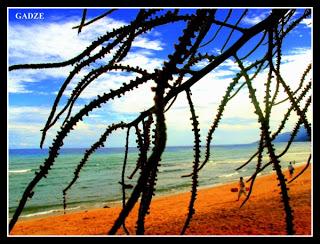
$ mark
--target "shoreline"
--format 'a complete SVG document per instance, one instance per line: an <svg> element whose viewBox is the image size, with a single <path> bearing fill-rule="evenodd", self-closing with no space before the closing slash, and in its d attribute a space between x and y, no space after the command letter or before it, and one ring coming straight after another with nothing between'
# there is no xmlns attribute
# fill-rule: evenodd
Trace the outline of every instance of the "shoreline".
<svg viewBox="0 0 320 244"><path fill-rule="evenodd" d="M81 205L73 204L67 204L71 207L67 207L66 213L70 213L86 211L88 210L104 208L105 205L107 208L122 207L122 200L117 200L115 201L94 202L79 204ZM44 218L52 216L56 216L63 215L64 210L63 209L62 204L55 206L58 207L54 209L42 210L38 212L32 212L25 215L20 215L20 220L31 220L40 218ZM189 192L191 186L190 182L190 187L186 187L175 191L170 191L158 192L152 199L157 199L163 197L167 197L174 196L185 193ZM230 184L238 184L238 182L233 180L207 185L198 186L198 190L214 188ZM271 174L275 171L270 170L272 171L268 171L257 174L260 178ZM295 168L298 169L305 165L305 162L300 162L295 164ZM47 212L48 213L40 214L43 212ZM288 172L285 169L284 172ZM244 178L250 178L245 176ZM127 194L128 197L131 194ZM31 214L33 216L27 216Z"/></svg>
<svg viewBox="0 0 320 244"><path fill-rule="evenodd" d="M190 226L186 233L188 235L207 235L214 234L221 235L225 234L230 235L238 235L240 233L244 235L261 234L268 234L286 235L285 231L284 214L281 206L277 188L271 187L270 189L270 184L276 183L275 175L273 171L271 174L264 174L257 178L250 198L246 204L239 211L239 206L244 199L243 195L239 202L235 201L238 193L231 193L230 188L238 186L238 182L223 183L217 186L203 186L198 188L198 198L195 204L195 208L196 212L191 221ZM20 218L15 227L10 235L105 235L111 226L121 210L121 202L116 206L108 208L100 208L76 209L65 214L57 214L45 216L37 216L25 218ZM176 193L155 196L152 201L150 214L146 218L146 235L172 234L178 235L186 216L190 196L190 192L174 192ZM305 173L289 185L289 192L295 214L302 212L299 210L303 209L303 217L293 219L299 222L297 226L297 235L311 235L311 177L310 173L312 164ZM250 215L257 215L257 220L265 214L263 204L269 201L267 208L270 206L272 211L277 210L275 216L278 227L270 223L269 228L255 229L252 225L248 225L245 220L253 220ZM210 219L212 223L231 217L237 229L228 228L228 225L222 224L218 224L219 228L207 226L205 219L211 215ZM136 205L129 215L126 222L127 228L130 229L130 233L134 234L138 207ZM296 166L296 175L305 165L300 166ZM239 227L240 223L245 224L244 227L249 228L248 230ZM196 228L200 223L204 224L207 227ZM241 215L242 211L249 211L247 215ZM289 173L285 169L284 173L287 179ZM119 229L118 234L124 234L122 229ZM304 213L310 213L310 217ZM173 205L177 211L172 209ZM251 230L251 226L256 230ZM257 223L254 220L252 224Z"/></svg>
<svg viewBox="0 0 320 244"><path fill-rule="evenodd" d="M117 201L101 202L92 202L88 204L86 203L79 205L73 204L76 206L73 206L72 203L67 205L72 205L71 207L67 207L66 214L70 213L86 211L88 210L104 208L105 205L107 208L122 207L122 200L115 200ZM64 211L61 204L56 206L58 207L55 209L44 210L39 212L29 213L25 215L21 215L20 218L22 220L32 220L36 219L62 215ZM189 192L191 185L190 181L190 187L186 187L178 190L173 191L169 191L157 192L153 199L158 199L158 198L174 196L187 193ZM239 183L233 180L229 180L231 181L222 182L209 185L198 186L198 190L209 189L231 184L236 185ZM271 171L266 172L262 172L264 173L259 176L262 177L267 176L273 173L272 169ZM300 163L296 165L300 168L300 165L305 163ZM43 212L47 212L46 214L40 214ZM249 178L248 176L243 178ZM127 194L128 197L131 194ZM57 208L60 206L62 208ZM34 216L27 216L32 215Z"/></svg>

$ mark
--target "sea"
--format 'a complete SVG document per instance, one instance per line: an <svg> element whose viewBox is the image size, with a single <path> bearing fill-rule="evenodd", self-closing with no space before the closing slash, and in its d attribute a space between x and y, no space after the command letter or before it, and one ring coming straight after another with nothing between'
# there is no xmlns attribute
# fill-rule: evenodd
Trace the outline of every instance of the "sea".
<svg viewBox="0 0 320 244"><path fill-rule="evenodd" d="M124 154L124 148L103 148L96 151L90 158L80 173L80 177L67 194L67 212L84 209L104 207L111 207L122 202L122 189L120 184ZM20 218L38 217L63 213L63 190L73 178L74 172L86 149L67 149L62 149L47 177L42 179L35 188L33 198L28 200ZM257 161L256 159L245 167L237 171L236 168L246 162L257 149L257 144L246 144L242 145L217 145L211 147L211 157L207 164L199 173L199 188L214 186L230 182L238 181L240 176L247 178L251 176L255 170ZM35 171L39 171L39 167L48 155L48 149L9 149L8 168L8 217L11 218L27 185L35 177ZM191 177L180 177L193 171L193 151L192 147L185 146L183 147L167 147L162 157L161 165L159 169L155 195L158 196L190 191L192 182ZM294 166L304 164L307 160L311 151L311 142L294 142L284 156L280 159L282 168L287 169L288 163L294 160ZM125 175L125 184L135 185L139 176L139 170L131 180L126 177L131 174L135 167L138 155L137 149L129 147L128 160ZM278 154L284 149L287 143L279 142L274 144ZM272 173L271 165L258 175ZM264 153L263 163L268 163L268 157ZM201 147L202 162L203 161L205 148ZM132 189L127 189L125 194L129 197Z"/></svg>

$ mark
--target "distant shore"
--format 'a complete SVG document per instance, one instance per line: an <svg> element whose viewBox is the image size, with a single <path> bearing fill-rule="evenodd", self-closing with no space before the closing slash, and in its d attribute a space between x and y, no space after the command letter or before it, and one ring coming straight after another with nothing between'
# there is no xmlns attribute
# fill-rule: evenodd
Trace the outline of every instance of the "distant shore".
<svg viewBox="0 0 320 244"><path fill-rule="evenodd" d="M195 206L196 211L187 230L185 235L286 235L285 226L285 216L279 193L275 173L257 177L250 199L240 210L239 208L245 197L243 196L237 201L237 193L233 193L230 189L238 186L238 182L229 183L224 185L199 190ZM68 214L19 220L10 235L106 235L121 210L121 205L116 207L92 209L72 212ZM145 235L179 235L186 217L191 192L187 192L166 196L156 197L152 202L150 214L146 217L145 228ZM290 203L294 212L294 227L297 235L311 235L311 166L306 172L293 182L288 185L289 189ZM126 220L126 226L130 233L135 236L135 230L138 206L135 207ZM299 173L305 165L296 167L295 174ZM123 229L119 229L117 234L124 235ZM288 172L284 171L285 177L289 179Z"/></svg>

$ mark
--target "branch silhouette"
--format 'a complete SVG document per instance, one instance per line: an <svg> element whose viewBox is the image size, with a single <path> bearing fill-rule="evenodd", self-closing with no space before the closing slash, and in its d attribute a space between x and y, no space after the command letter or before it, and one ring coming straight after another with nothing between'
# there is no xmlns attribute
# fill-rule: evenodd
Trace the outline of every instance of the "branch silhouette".
<svg viewBox="0 0 320 244"><path fill-rule="evenodd" d="M246 166L257 157L256 168L250 179L250 190L241 207L249 201L257 175L271 165L275 171L278 179L282 205L285 216L286 230L288 234L294 234L293 214L286 179L282 171L280 159L290 147L301 125L305 127L311 137L311 126L306 114L311 102L311 81L306 84L306 79L312 68L310 64L306 64L306 68L301 77L298 88L293 90L281 74L281 61L283 41L301 21L310 16L311 11L307 10L300 15L293 10L275 9L258 23L247 28L243 27L242 20L251 10L243 10L239 16L230 22L233 11L229 10L223 22L216 19L221 9L199 9L185 13L179 10L141 9L131 22L107 32L99 37L77 56L62 62L35 64L17 64L9 66L9 71L24 69L46 69L72 66L70 72L65 78L57 94L42 132L40 147L43 147L48 131L61 122L61 125L49 149L48 155L22 194L19 204L9 224L9 233L14 228L28 200L33 196L36 185L47 175L54 164L70 132L75 129L78 123L105 104L131 95L144 84L155 84L150 91L153 96L153 105L146 110L140 112L138 116L130 121L119 121L108 126L96 142L87 149L74 172L74 176L63 191L63 205L65 212L67 205L67 193L77 181L90 156L99 148L104 147L109 135L121 128L126 130L125 149L121 173L122 209L107 234L115 235L122 226L126 234L130 234L125 224L126 219L136 204L139 204L136 225L136 234L143 235L146 231L145 223L153 197L156 193L158 171L162 161L162 156L167 144L167 129L166 112L170 111L181 93L186 93L186 101L190 110L193 135L193 145L194 155L192 172L181 177L191 177L191 193L187 216L180 233L185 235L192 224L192 218L196 210L195 205L199 181L199 173L214 155L211 150L214 136L219 127L228 103L246 87L259 124L260 136L257 150L238 170ZM200 123L197 116L197 107L192 100L191 88L209 73L215 70L232 58L240 69L232 79L225 81L230 82L221 100L207 134L205 145L204 159L200 161L201 156ZM124 65L125 58L132 53L134 41L143 35L162 26L182 24L182 31L178 33L174 45L162 64L161 68L150 71L135 65ZM115 71L135 76L114 90L106 91L90 101L75 113L73 108L83 92L102 75ZM273 142L286 125L293 110L298 118L297 122L291 133L291 137L282 153L276 154ZM134 169L129 175L126 170L128 159L131 130L135 130L138 156ZM289 104L281 121L273 133L270 128L270 120L272 108L287 101ZM83 11L83 15L79 25L74 27L80 34L82 29L107 16L120 10L112 9L86 22L87 9ZM253 82L263 71L267 71L263 102L259 102ZM66 101L62 99L71 83L80 72L86 72L73 88L71 94ZM126 196L126 180L133 180L138 171L137 181L133 183L130 196ZM276 102L281 86L288 97ZM204 48L219 48L220 55L214 55ZM268 163L262 165L264 149L268 154ZM229 33L218 46L215 41L225 33ZM246 62L253 54L257 55L256 61ZM311 154L305 168L296 177L300 176L310 164ZM254 45L250 42L254 37L258 38ZM267 45L266 51L258 52L256 50L265 50L264 45ZM242 48L248 46L243 55Z"/></svg>

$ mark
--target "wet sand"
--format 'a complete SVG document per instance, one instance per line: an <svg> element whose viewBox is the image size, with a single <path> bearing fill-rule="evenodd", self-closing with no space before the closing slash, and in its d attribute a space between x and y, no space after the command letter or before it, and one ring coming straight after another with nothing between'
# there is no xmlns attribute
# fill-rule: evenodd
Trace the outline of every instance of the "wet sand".
<svg viewBox="0 0 320 244"><path fill-rule="evenodd" d="M231 192L231 187L238 187L238 182L231 183L219 186L199 190L195 206L196 211L187 230L185 235L286 235L285 216L277 185L276 175L272 174L257 177L250 199L240 210L241 204L245 197L243 196L237 201L237 193ZM18 221L10 235L106 235L120 212L121 206L116 207L85 210L56 216L41 217ZM155 197L152 202L150 214L146 218L145 235L179 235L183 226L187 214L190 197L190 192L166 196ZM311 166L307 171L297 179L288 185L291 206L294 212L294 228L297 235L311 235ZM135 235L138 205L137 204L126 220L126 226L131 235ZM117 231L118 236L125 234L122 228ZM296 167L295 173L299 172L304 166ZM285 178L290 179L287 171L285 171Z"/></svg>

